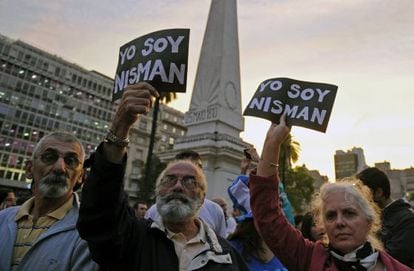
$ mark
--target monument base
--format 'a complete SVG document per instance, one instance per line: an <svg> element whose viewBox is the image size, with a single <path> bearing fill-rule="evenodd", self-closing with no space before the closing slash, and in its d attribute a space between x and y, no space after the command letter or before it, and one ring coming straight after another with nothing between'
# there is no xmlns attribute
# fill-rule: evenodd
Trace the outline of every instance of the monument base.
<svg viewBox="0 0 414 271"><path fill-rule="evenodd" d="M239 138L233 137L226 134L210 133L205 133L205 134L186 136L176 140L173 150L170 150L157 154L161 161L165 163L174 159L175 155L182 151L189 150L195 151L199 153L202 159L204 172L208 183L208 189L207 198L212 198L220 196L228 199L227 189L236 176L240 175L240 166L241 160L244 156L243 149L253 146Z"/></svg>

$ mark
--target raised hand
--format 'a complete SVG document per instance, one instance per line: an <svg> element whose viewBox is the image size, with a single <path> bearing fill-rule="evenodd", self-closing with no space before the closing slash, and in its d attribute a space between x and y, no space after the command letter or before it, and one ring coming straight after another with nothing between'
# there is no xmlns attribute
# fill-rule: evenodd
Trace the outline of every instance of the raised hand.
<svg viewBox="0 0 414 271"><path fill-rule="evenodd" d="M128 139L129 131L132 126L138 119L140 115L148 113L152 107L153 103L153 100L159 96L158 92L149 83L141 82L127 87L124 92L111 126L111 131L118 139ZM126 152L126 148L123 146L120 147L114 144L105 143L103 149L103 154L107 160L113 163L121 163Z"/></svg>
<svg viewBox="0 0 414 271"><path fill-rule="evenodd" d="M286 125L286 118L285 114L283 114L280 119L280 124L272 123L267 132L265 141L264 146L272 147L272 146L276 147L278 145L280 146L284 141L290 132L291 128Z"/></svg>
<svg viewBox="0 0 414 271"><path fill-rule="evenodd" d="M119 105L115 116L112 123L111 131L117 136L121 138L127 138L130 127L136 122L139 117L139 115L148 113L152 107L154 98L159 96L158 92L150 84L143 82L128 86L124 91L121 101Z"/></svg>
<svg viewBox="0 0 414 271"><path fill-rule="evenodd" d="M273 175L277 173L280 147L290 132L291 128L286 125L286 116L283 114L280 119L280 124L272 123L267 132L265 140L263 147L261 158L258 164L257 171L257 175L267 177Z"/></svg>

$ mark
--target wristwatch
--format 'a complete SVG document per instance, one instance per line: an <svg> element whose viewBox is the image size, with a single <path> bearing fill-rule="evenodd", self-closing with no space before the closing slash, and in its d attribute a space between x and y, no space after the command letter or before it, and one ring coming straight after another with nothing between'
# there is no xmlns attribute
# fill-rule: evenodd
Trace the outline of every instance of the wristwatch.
<svg viewBox="0 0 414 271"><path fill-rule="evenodd" d="M119 138L111 131L109 131L106 136L104 140L104 142L108 143L109 144L113 144L120 147L127 147L130 141L129 138Z"/></svg>

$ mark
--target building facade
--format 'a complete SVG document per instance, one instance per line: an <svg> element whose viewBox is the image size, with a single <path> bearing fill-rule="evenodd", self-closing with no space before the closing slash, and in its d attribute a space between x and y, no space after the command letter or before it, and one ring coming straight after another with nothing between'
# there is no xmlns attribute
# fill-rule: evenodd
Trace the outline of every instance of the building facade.
<svg viewBox="0 0 414 271"><path fill-rule="evenodd" d="M112 102L113 79L95 71L89 71L77 65L18 40L12 40L0 34L0 185L22 190L29 189L31 181L26 179L24 167L25 161L31 157L35 145L42 136L54 130L62 130L72 132L82 141L87 157L105 137L116 108L116 103ZM140 176L146 158L152 121L150 112L147 116L143 116L141 121L135 125L132 133L126 179L126 189L133 197L138 188L132 180ZM186 129L183 123L184 114L167 106L161 104L160 109L155 148L155 152L170 149L177 138L185 134Z"/></svg>
<svg viewBox="0 0 414 271"><path fill-rule="evenodd" d="M343 178L352 176L367 167L364 154L362 148L353 147L352 149L347 151L337 150L334 156L335 176L335 180L339 180Z"/></svg>
<svg viewBox="0 0 414 271"><path fill-rule="evenodd" d="M314 181L313 183L314 191L318 193L322 185L328 182L328 176L324 175L321 175L319 171L317 170L308 170L308 174L312 177Z"/></svg>
<svg viewBox="0 0 414 271"><path fill-rule="evenodd" d="M413 167L405 169L392 169L389 161L375 163L375 167L385 172L390 181L391 189L391 197L394 199L405 197L410 200L414 200L414 169ZM353 176L364 169L368 167L365 161L364 153L362 148L355 148L355 147L347 151L337 150L334 159L336 180L339 180L343 178Z"/></svg>
<svg viewBox="0 0 414 271"><path fill-rule="evenodd" d="M25 162L32 154L35 144L43 135L55 130L71 131L82 141L87 155L92 152L100 141L102 141L108 130L108 125L113 116L114 105L111 101L111 95L113 83L113 79L94 71L88 71L76 65L41 50L19 40L15 41L0 35L0 185L23 189L29 187L29 180L25 179L24 168Z"/></svg>

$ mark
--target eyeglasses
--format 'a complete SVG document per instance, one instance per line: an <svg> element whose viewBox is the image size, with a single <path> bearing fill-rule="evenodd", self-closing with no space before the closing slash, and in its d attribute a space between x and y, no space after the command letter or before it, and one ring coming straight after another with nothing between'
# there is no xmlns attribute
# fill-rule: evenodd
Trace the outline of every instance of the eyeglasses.
<svg viewBox="0 0 414 271"><path fill-rule="evenodd" d="M44 164L51 165L55 163L62 155L60 154L56 151L46 151L40 155L40 159ZM63 159L65 164L68 168L75 169L79 167L81 163L81 162L77 157L75 154L68 154L64 156L63 155Z"/></svg>
<svg viewBox="0 0 414 271"><path fill-rule="evenodd" d="M162 185L169 188L174 186L179 180L181 181L181 185L186 188L190 190L191 190L195 189L198 185L198 183L195 176L189 175L182 176L181 179L179 176L173 175L166 175L161 179L160 184Z"/></svg>

